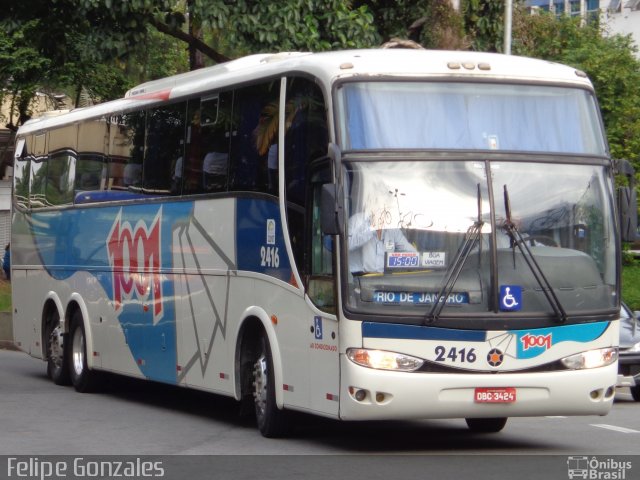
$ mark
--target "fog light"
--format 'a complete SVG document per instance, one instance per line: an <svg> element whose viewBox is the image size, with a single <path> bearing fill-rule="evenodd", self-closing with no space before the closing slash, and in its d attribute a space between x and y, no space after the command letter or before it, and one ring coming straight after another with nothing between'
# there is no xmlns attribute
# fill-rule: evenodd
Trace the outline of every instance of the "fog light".
<svg viewBox="0 0 640 480"><path fill-rule="evenodd" d="M361 389L359 390L357 390L354 396L356 400L361 402L365 400L366 396L366 391Z"/></svg>

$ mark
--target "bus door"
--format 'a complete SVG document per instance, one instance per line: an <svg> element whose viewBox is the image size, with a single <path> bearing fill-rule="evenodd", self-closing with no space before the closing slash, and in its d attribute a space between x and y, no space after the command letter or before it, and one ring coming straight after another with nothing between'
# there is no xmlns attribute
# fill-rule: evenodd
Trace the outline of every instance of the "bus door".
<svg viewBox="0 0 640 480"><path fill-rule="evenodd" d="M322 185L329 181L329 170L327 163L325 167L311 172L310 200L307 204L311 206L309 214L309 244L308 273L306 277L306 289L308 302L313 305L314 311L309 319L309 330L312 334L309 343L309 367L311 408L322 413L337 415L339 404L339 348L338 325L336 314L337 297L334 272L335 256L334 237L322 233L320 201Z"/></svg>

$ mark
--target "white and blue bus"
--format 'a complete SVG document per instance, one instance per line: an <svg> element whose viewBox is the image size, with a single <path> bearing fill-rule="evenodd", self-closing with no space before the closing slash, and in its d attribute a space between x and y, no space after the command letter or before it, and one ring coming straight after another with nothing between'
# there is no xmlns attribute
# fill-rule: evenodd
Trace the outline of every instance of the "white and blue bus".
<svg viewBox="0 0 640 480"><path fill-rule="evenodd" d="M544 61L493 54L395 49L317 53L260 54L138 86L119 100L32 120L19 129L15 151L12 240L13 324L17 347L47 362L47 372L56 384L72 384L80 392L94 389L104 371L227 395L255 409L259 430L267 437L285 434L290 410L346 420L464 418L472 431L500 431L509 417L555 415L604 415L611 409L616 385L620 298L620 228L615 206L614 173L592 85L583 72Z"/></svg>

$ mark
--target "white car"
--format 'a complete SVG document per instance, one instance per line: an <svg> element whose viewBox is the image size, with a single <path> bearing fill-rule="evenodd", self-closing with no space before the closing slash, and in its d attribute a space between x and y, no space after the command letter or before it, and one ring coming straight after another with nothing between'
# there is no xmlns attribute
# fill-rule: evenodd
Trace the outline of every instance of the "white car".
<svg viewBox="0 0 640 480"><path fill-rule="evenodd" d="M632 395L635 401L640 401L640 322L639 318L640 312L632 312L626 304L622 303L621 314L620 337L619 358L618 387L629 387Z"/></svg>

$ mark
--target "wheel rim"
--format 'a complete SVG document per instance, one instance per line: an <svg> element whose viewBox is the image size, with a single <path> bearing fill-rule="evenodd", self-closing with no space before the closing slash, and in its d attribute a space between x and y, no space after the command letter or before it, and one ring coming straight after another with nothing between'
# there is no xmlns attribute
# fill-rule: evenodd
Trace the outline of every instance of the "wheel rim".
<svg viewBox="0 0 640 480"><path fill-rule="evenodd" d="M266 410L267 398L268 372L268 366L266 357L263 353L254 364L254 370L253 374L254 378L254 397L257 419L264 418Z"/></svg>
<svg viewBox="0 0 640 480"><path fill-rule="evenodd" d="M49 359L53 365L57 368L61 368L63 361L63 332L60 326L58 324L51 332L49 336Z"/></svg>
<svg viewBox="0 0 640 480"><path fill-rule="evenodd" d="M80 328L76 328L73 338L72 347L72 364L74 372L76 376L80 376L83 372L85 363L85 347L84 336Z"/></svg>

